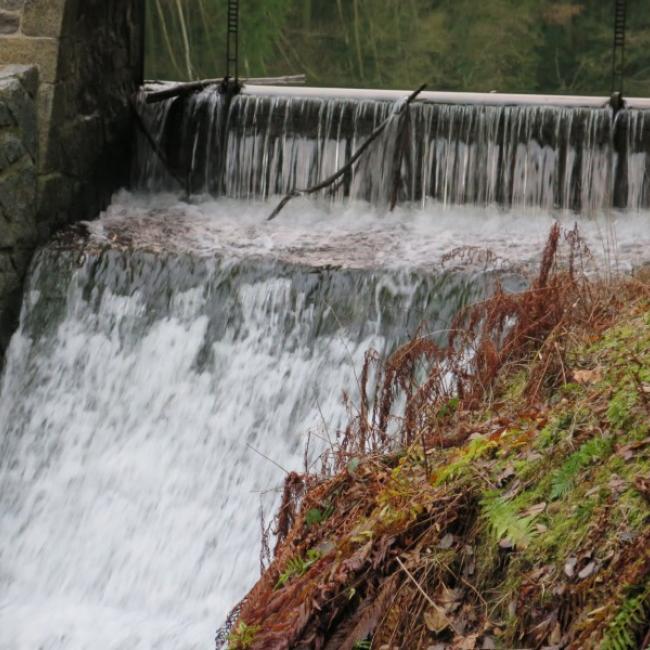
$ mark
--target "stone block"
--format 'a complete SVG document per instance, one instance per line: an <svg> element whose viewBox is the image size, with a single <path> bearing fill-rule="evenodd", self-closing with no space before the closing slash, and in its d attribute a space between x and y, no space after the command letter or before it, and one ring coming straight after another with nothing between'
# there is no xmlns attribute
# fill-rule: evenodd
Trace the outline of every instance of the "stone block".
<svg viewBox="0 0 650 650"><path fill-rule="evenodd" d="M6 103L0 99L0 128L4 128L8 127L15 126L15 122L14 118L9 109Z"/></svg>
<svg viewBox="0 0 650 650"><path fill-rule="evenodd" d="M14 246L18 244L26 246L33 244L36 236L36 227L35 216L37 204L37 178L35 166L26 156L19 162L0 174L0 206L3 216L0 238L1 242L0 247Z"/></svg>
<svg viewBox="0 0 650 650"><path fill-rule="evenodd" d="M19 288L20 285L16 270L13 265L9 254L5 252L6 253L0 253L0 294L14 291Z"/></svg>
<svg viewBox="0 0 650 650"><path fill-rule="evenodd" d="M14 11L22 10L25 0L0 0L0 8L5 10Z"/></svg>
<svg viewBox="0 0 650 650"><path fill-rule="evenodd" d="M61 34L66 0L25 0L22 27L22 31L25 35L32 36L45 36L58 38Z"/></svg>
<svg viewBox="0 0 650 650"><path fill-rule="evenodd" d="M39 169L40 173L48 173L57 168L58 160L50 153L49 142L49 136L52 129L52 120L53 108L56 86L52 84L45 83L41 85L37 106L37 110L39 130Z"/></svg>
<svg viewBox="0 0 650 650"><path fill-rule="evenodd" d="M20 24L20 15L16 12L11 12L0 9L0 35L13 34L19 31Z"/></svg>
<svg viewBox="0 0 650 650"><path fill-rule="evenodd" d="M18 76L0 79L0 102L6 109L0 111L0 122L8 122L5 112L11 116L11 123L18 127L21 139L27 151L34 161L37 159L38 137L38 129L36 107L34 100L29 94Z"/></svg>
<svg viewBox="0 0 650 650"><path fill-rule="evenodd" d="M41 82L55 82L58 76L58 64L59 42L56 38L33 38L22 36L10 36L2 39L0 50L0 65L12 64L37 65L39 69Z"/></svg>
<svg viewBox="0 0 650 650"><path fill-rule="evenodd" d="M20 278L24 277L24 276L28 270L34 251L34 247L30 245L29 247L18 247L14 249L11 255L11 263Z"/></svg>
<svg viewBox="0 0 650 650"><path fill-rule="evenodd" d="M17 78L25 88L30 96L34 98L37 97L39 80L38 73L38 68L34 65L22 65L12 64L0 66L0 86L2 81L11 78Z"/></svg>
<svg viewBox="0 0 650 650"><path fill-rule="evenodd" d="M21 140L16 134L9 131L0 131L0 174L19 160L26 154L26 150Z"/></svg>

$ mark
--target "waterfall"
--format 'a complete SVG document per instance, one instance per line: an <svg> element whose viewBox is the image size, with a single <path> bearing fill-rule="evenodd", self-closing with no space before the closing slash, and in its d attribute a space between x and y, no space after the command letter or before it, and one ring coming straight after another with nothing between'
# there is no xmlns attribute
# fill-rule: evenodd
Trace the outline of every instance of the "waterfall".
<svg viewBox="0 0 650 650"><path fill-rule="evenodd" d="M630 109L615 113L609 108L587 108L560 106L523 106L455 105L420 102L410 108L408 123L394 118L385 134L338 185L323 193L333 201L349 198L381 203L398 177L397 190L400 201L421 202L431 198L444 204L502 205L519 208L570 209L584 212L616 207L638 210L650 205L650 110ZM314 185L343 166L366 137L393 112L393 103L371 99L238 95L228 107L217 90L209 89L188 98L176 98L152 107L141 103L141 108L174 169L187 180L192 193L207 193L254 200ZM141 138L135 183L149 189L170 189L170 178L146 142ZM393 170L395 142L400 136L407 139L399 170Z"/></svg>
<svg viewBox="0 0 650 650"><path fill-rule="evenodd" d="M215 630L258 577L261 505L268 521L274 513L285 471L300 471L331 445L347 417L342 391L356 404L359 372L369 347L385 355L418 331L442 342L456 310L490 292L497 278L508 291L523 287L552 223L558 218L570 228L576 218L593 255L584 266L615 271L649 261L648 113L591 108L413 105L408 124L394 116L385 134L342 182L313 200L295 199L276 221L266 222L276 194L313 183L341 167L372 129L392 115L393 106L386 101L242 95L227 106L217 94L208 90L192 97L141 108L150 131L160 143L166 165L140 137L134 164L134 193L120 192L101 219L61 233L34 257L25 293L19 329L12 339L0 387L0 650L72 650L95 647L107 650L197 649L210 647ZM181 200L166 166L191 187L192 200ZM400 200L394 213L383 209L396 186ZM396 166L397 143L409 143Z"/></svg>
<svg viewBox="0 0 650 650"><path fill-rule="evenodd" d="M313 432L311 461L346 418L340 395L345 388L355 400L356 374L369 347L385 352L426 322L433 330L443 328L456 308L481 294L489 280L485 275L467 272L329 269L247 258L238 261L211 256L94 249L61 250L54 245L41 252L34 263L19 330L13 340L0 395L0 603L1 649L21 650L98 647L139 649L207 647L219 622L255 580L259 568L260 502L271 518L284 473L278 466L301 470L308 431Z"/></svg>

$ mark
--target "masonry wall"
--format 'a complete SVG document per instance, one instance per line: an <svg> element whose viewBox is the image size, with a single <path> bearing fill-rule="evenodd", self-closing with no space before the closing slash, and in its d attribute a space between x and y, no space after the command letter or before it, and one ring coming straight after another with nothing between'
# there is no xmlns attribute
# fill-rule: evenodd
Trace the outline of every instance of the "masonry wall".
<svg viewBox="0 0 650 650"><path fill-rule="evenodd" d="M0 350L6 348L13 324L17 321L23 279L33 251L39 240L36 218L37 206L37 170L38 148L37 113L38 72L35 67L8 66L0 69Z"/></svg>
<svg viewBox="0 0 650 650"><path fill-rule="evenodd" d="M5 69L1 77L13 89L20 83L32 100L29 108L14 107L26 124L30 108L34 110L36 126L27 128L23 135L32 146L25 148L31 159L33 184L26 202L13 202L0 221L0 346L0 360L8 338L15 326L21 286L34 248L49 238L54 230L76 220L94 218L108 203L113 192L128 182L133 131L129 99L142 81L144 0L0 0L0 67L17 64L36 67L38 73ZM3 285L2 274L8 258L17 260L10 289ZM16 229L29 234L18 244L14 235ZM21 158L21 165L28 167L27 160ZM21 176L25 188L30 182ZM15 169L7 177L15 178ZM15 125L0 128L16 129ZM16 299L16 281L19 287Z"/></svg>

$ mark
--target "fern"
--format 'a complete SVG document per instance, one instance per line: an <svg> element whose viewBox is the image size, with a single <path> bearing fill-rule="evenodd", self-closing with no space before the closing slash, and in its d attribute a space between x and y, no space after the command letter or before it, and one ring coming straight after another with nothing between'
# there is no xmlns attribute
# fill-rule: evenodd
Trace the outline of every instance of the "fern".
<svg viewBox="0 0 650 650"><path fill-rule="evenodd" d="M314 564L320 559L321 555L320 551L310 548L305 559L298 557L292 558L288 561L284 571L281 574L275 586L276 590L282 587L292 579L304 575L313 564Z"/></svg>
<svg viewBox="0 0 650 650"><path fill-rule="evenodd" d="M261 628L257 625L250 626L241 620L236 629L231 632L228 637L229 650L246 650L252 646L255 640L255 638Z"/></svg>
<svg viewBox="0 0 650 650"><path fill-rule="evenodd" d="M353 649L354 650L371 650L372 644L373 643L369 640L361 640L363 641L358 641L354 644Z"/></svg>
<svg viewBox="0 0 650 650"><path fill-rule="evenodd" d="M436 480L436 484L440 484L458 478L472 467L474 461L494 451L498 446L496 442L487 439L483 437L478 437L470 442L457 460L444 467L440 472Z"/></svg>
<svg viewBox="0 0 650 650"><path fill-rule="evenodd" d="M628 597L606 630L600 650L635 650L638 646L637 636L647 622L647 617L650 612L650 587L646 587L645 591L633 597Z"/></svg>
<svg viewBox="0 0 650 650"><path fill-rule="evenodd" d="M611 451L613 442L611 438L593 438L582 445L576 452L572 454L562 466L557 471L552 479L551 486L550 499L555 500L564 496L574 487L576 479L581 470L591 464L594 460L602 458Z"/></svg>
<svg viewBox="0 0 650 650"><path fill-rule="evenodd" d="M491 532L497 540L508 539L517 546L526 547L530 542L536 531L533 526L534 516L519 516L514 503L506 500L493 493L487 495L482 502L482 514Z"/></svg>
<svg viewBox="0 0 650 650"><path fill-rule="evenodd" d="M334 512L334 506L331 504L326 504L323 509L315 508L309 510L306 514L305 519L305 523L307 527L317 526L327 520Z"/></svg>

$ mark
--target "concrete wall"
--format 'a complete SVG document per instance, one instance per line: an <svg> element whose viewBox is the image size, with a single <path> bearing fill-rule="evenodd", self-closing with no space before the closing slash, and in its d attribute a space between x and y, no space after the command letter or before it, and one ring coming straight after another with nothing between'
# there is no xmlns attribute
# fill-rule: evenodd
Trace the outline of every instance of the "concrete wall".
<svg viewBox="0 0 650 650"><path fill-rule="evenodd" d="M33 249L48 238L56 228L76 220L93 218L106 206L113 191L128 182L133 136L129 97L142 81L144 0L0 0L0 66L14 64L37 66L38 74L9 68L1 74L17 98L17 83L29 95L32 105L23 97L24 109L11 104L26 125L22 135L31 146L23 145L31 160L35 196L19 208L11 207L0 222L0 251L19 260L15 273L21 285ZM10 331L16 326L16 291L5 289L0 275L0 358ZM31 234L20 245L20 253L9 223L23 222ZM27 118L32 107L36 110L38 127L33 129L34 116ZM15 130L18 126L13 124L1 128ZM0 274L6 262L0 257ZM14 162L9 175L14 178Z"/></svg>

